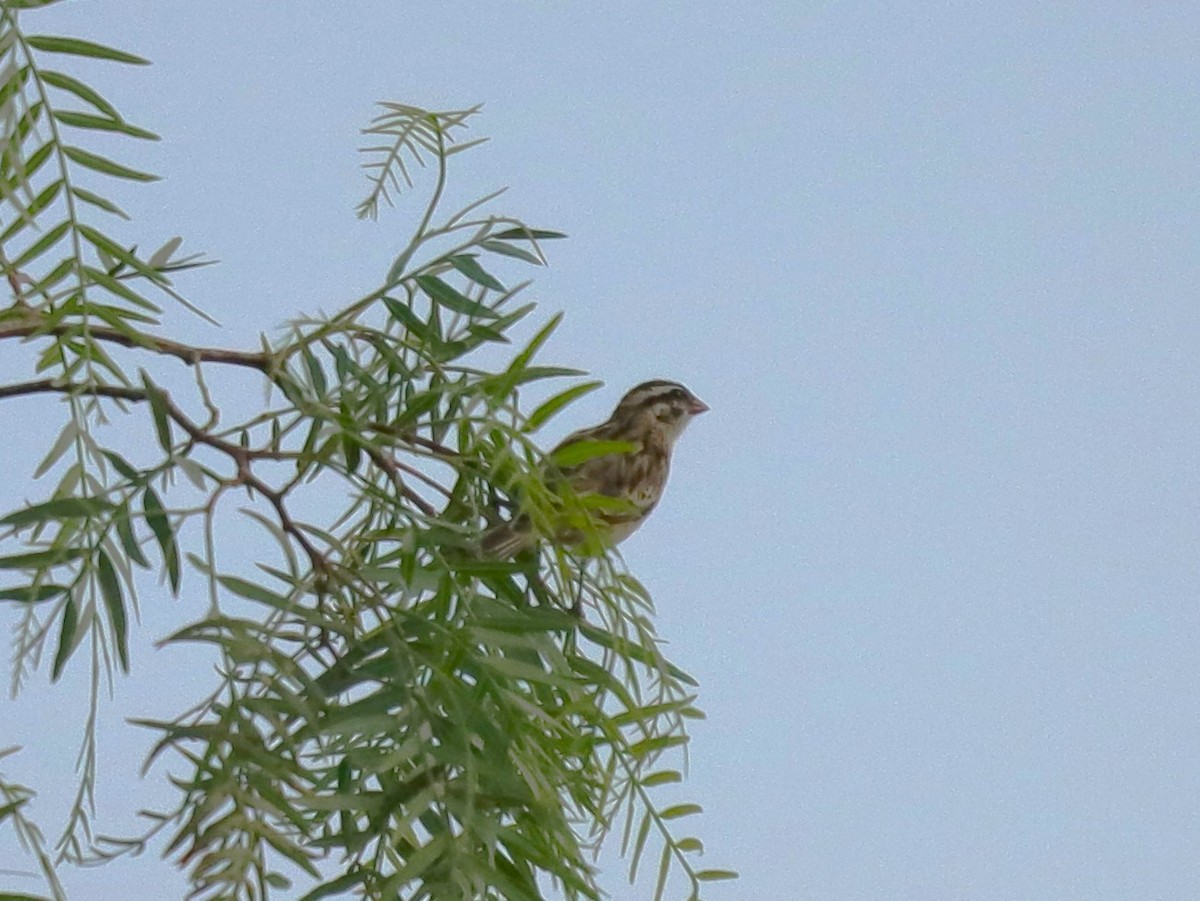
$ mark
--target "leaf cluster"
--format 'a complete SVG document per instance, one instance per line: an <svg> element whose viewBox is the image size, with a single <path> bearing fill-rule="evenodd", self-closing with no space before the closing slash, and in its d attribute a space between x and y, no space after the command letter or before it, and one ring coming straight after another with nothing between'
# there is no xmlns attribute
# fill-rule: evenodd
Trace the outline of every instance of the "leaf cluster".
<svg viewBox="0 0 1200 901"><path fill-rule="evenodd" d="M544 459L531 435L598 383L561 387L526 415L520 397L528 386L583 373L536 362L559 320L552 316L514 351L511 343L535 310L510 270L545 263L544 244L563 236L490 211L494 194L446 216L441 207L450 159L476 142L454 142L478 109L438 112L389 103L365 131L369 191L358 211L370 217L412 183L413 167L434 167L436 181L411 238L371 291L327 317L297 319L278 337L247 351L190 346L157 333L163 295L192 308L169 279L198 258L176 259L178 238L144 259L88 221L85 214L123 215L115 203L82 183L84 175L143 181L152 177L88 149L67 134L109 132L145 141L155 136L127 122L96 89L42 61L64 55L139 66L134 55L72 38L25 35L9 2L0 19L0 264L14 297L0 316L0 338L38 342L35 379L0 387L0 400L41 394L62 398L66 423L34 475L58 479L44 496L0 517L0 601L18 614L13 691L44 661L56 680L83 649L91 650L93 674L129 670L141 571L159 576L171 592L207 595L209 613L165 641L212 646L220 662L218 685L192 709L168 721L141 721L158 736L151 760L167 754L184 767L174 808L153 813L146 834L125 838L93 834L90 799L97 765L94 720L85 727L79 794L53 855L22 813L30 792L22 787L1 810L43 862L55 898L57 862L92 862L143 849L156 835L189 876L195 898L266 898L274 890L311 899L349 894L372 898L540 898L547 879L568 899L601 897L591 853L616 830L633 879L652 845L659 847L655 898L677 873L693 898L707 882L732 875L695 865L701 842L676 830L697 805L659 803L656 788L683 779L667 760L686 746L696 684L661 654L648 594L612 553L593 559L550 545L513 562L485 559L478 550L481 532L518 508L544 517L567 506L588 526L588 504L542 483ZM270 386L268 402L247 417L229 417L209 382L213 371L248 373ZM270 538L278 553L251 574L227 570L220 551L249 522ZM142 435L139 455L100 441L96 426L117 417ZM191 398L169 389L154 368L163 359L186 363L195 381Z"/></svg>

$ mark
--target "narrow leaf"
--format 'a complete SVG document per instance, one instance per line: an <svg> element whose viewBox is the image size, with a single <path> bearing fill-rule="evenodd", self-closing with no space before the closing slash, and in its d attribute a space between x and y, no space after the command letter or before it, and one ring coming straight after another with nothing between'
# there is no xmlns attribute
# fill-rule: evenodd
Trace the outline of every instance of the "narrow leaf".
<svg viewBox="0 0 1200 901"><path fill-rule="evenodd" d="M442 344L441 335L436 332L424 321L407 305L390 297L385 296L382 299L392 318L401 324L411 333L423 341L436 347Z"/></svg>
<svg viewBox="0 0 1200 901"><path fill-rule="evenodd" d="M475 255L467 254L454 254L446 258L453 268L469 279L487 288L497 291L506 291L504 285L488 272L478 263Z"/></svg>
<svg viewBox="0 0 1200 901"><path fill-rule="evenodd" d="M53 599L60 596L69 590L69 586L50 584L32 585L22 586L24 587L0 589L0 601L13 601L27 603L36 603Z"/></svg>
<svg viewBox="0 0 1200 901"><path fill-rule="evenodd" d="M0 558L0 569L44 569L59 565L79 558L87 553L86 549L78 548L57 548L48 550L35 551L9 555Z"/></svg>
<svg viewBox="0 0 1200 901"><path fill-rule="evenodd" d="M659 812L660 819L667 820L678 819L683 817L701 813L703 808L699 805L694 803L686 803L671 806Z"/></svg>
<svg viewBox="0 0 1200 901"><path fill-rule="evenodd" d="M66 110L55 110L54 117L67 126L85 129L119 133L136 138L148 140L160 140L159 136L153 132L134 126L119 119L106 117Z"/></svg>
<svg viewBox="0 0 1200 901"><path fill-rule="evenodd" d="M72 420L67 422L53 445L34 473L34 480L38 479L52 468L76 439L78 432L76 423Z"/></svg>
<svg viewBox="0 0 1200 901"><path fill-rule="evenodd" d="M639 445L627 441L585 440L570 443L553 451L550 458L554 464L562 468L568 468L601 456L634 453Z"/></svg>
<svg viewBox="0 0 1200 901"><path fill-rule="evenodd" d="M173 441L166 398L161 390L154 383L150 381L148 375L143 370L142 379L152 413L158 439L161 447L170 457L172 453Z"/></svg>
<svg viewBox="0 0 1200 901"><path fill-rule="evenodd" d="M28 44L34 48L43 52L67 54L138 65L148 65L149 61L139 56L96 43L76 38L45 35L31 35L26 38Z"/></svg>
<svg viewBox="0 0 1200 901"><path fill-rule="evenodd" d="M0 519L0 526L5 525L19 527L42 522L91 517L113 509L114 505L100 498L68 497L50 500L12 513Z"/></svg>
<svg viewBox="0 0 1200 901"><path fill-rule="evenodd" d="M670 843L665 843L663 849L660 859L660 867L655 892L653 897L655 901L661 901L665 889L670 867L671 854L672 850Z"/></svg>
<svg viewBox="0 0 1200 901"><path fill-rule="evenodd" d="M529 432L534 432L553 416L565 407L579 398L595 390L604 384L600 381L591 381L574 386L553 396L538 406L526 419L524 431Z"/></svg>
<svg viewBox="0 0 1200 901"><path fill-rule="evenodd" d="M75 647L75 638L77 626L77 612L74 600L68 600L64 608L58 646L52 668L51 679L56 681Z"/></svg>
<svg viewBox="0 0 1200 901"><path fill-rule="evenodd" d="M515 240L519 239L534 240L562 239L568 236L564 233L555 231L527 228L512 228L492 233L490 237L505 240Z"/></svg>
<svg viewBox="0 0 1200 901"><path fill-rule="evenodd" d="M489 308L463 295L435 275L420 275L415 277L415 281L428 296L435 302L449 310L473 317L496 319L499 315Z"/></svg>
<svg viewBox="0 0 1200 901"><path fill-rule="evenodd" d="M119 454L114 451L106 450L102 453L116 469L120 475L129 480L137 481L142 475L127 461Z"/></svg>
<svg viewBox="0 0 1200 901"><path fill-rule="evenodd" d="M102 548L97 554L97 578L116 644L117 654L122 670L127 673L129 669L128 650L128 629L119 580L112 562L106 552Z"/></svg>
<svg viewBox="0 0 1200 901"><path fill-rule="evenodd" d="M183 242L183 238L179 236L173 236L151 255L147 263L150 268L159 269L168 263L173 255L179 248Z"/></svg>
<svg viewBox="0 0 1200 901"><path fill-rule="evenodd" d="M310 348L306 344L301 351L311 382L318 398L326 394L327 386L326 378L320 362Z"/></svg>
<svg viewBox="0 0 1200 901"><path fill-rule="evenodd" d="M64 221L59 223L44 234L15 259L11 263L9 268L19 270L41 255L52 246L64 237L70 225L70 221Z"/></svg>
<svg viewBox="0 0 1200 901"><path fill-rule="evenodd" d="M71 93L92 106L105 115L113 119L120 119L119 113L113 106L91 87L66 74L53 70L41 70L41 76L43 81L52 86Z"/></svg>
<svg viewBox="0 0 1200 901"><path fill-rule="evenodd" d="M94 154L72 145L62 146L62 152L71 160L80 165L98 172L115 177L144 182L157 181L159 176L133 169L125 166L107 158Z"/></svg>
<svg viewBox="0 0 1200 901"><path fill-rule="evenodd" d="M105 198L79 187L73 187L72 192L77 198L98 208L117 216L128 221L131 217L115 204Z"/></svg>
<svg viewBox="0 0 1200 901"><path fill-rule="evenodd" d="M544 344L560 323L564 314L560 312L553 316L534 336L525 349L516 356L506 371L507 375L511 376L518 375L525 370L535 354Z"/></svg>
<svg viewBox="0 0 1200 901"><path fill-rule="evenodd" d="M515 258L536 265L542 265L543 261L533 254L525 250L500 241L487 240L480 242L480 246L495 253Z"/></svg>
<svg viewBox="0 0 1200 901"><path fill-rule="evenodd" d="M130 508L127 502L122 504L113 517L122 549L131 561L142 568L149 569L150 565L142 550L133 527Z"/></svg>
<svg viewBox="0 0 1200 901"><path fill-rule="evenodd" d="M173 593L178 593L180 581L180 558L173 531L159 497L151 486L147 486L143 496L143 509L147 522L159 545Z"/></svg>
<svg viewBox="0 0 1200 901"><path fill-rule="evenodd" d="M707 882L736 879L740 877L736 871L719 869L707 869L698 871L694 874L696 879L703 882Z"/></svg>
<svg viewBox="0 0 1200 901"><path fill-rule="evenodd" d="M645 787L649 788L664 784L682 783L682 776L680 772L673 770L662 770L651 774L642 780L641 784Z"/></svg>

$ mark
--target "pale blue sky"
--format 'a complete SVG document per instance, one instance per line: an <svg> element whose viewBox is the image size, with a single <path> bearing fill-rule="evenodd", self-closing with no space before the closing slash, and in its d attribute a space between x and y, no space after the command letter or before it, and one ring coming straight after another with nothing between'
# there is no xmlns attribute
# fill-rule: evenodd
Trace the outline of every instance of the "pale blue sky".
<svg viewBox="0 0 1200 901"><path fill-rule="evenodd" d="M714 408L682 440L668 498L624 554L654 594L671 655L700 679L708 721L696 727L686 797L701 803L708 864L741 870L741 882L712 888L710 899L978 901L1200 898L1200 416L1200 252L1200 9L1184 4L743 3L176 3L96 1L26 16L26 23L120 45L155 60L150 70L87 69L129 118L164 135L140 156L165 182L121 195L138 221L128 237L150 244L176 233L224 262L182 282L224 331L175 315L170 328L205 343L245 346L295 313L334 307L372 287L412 225L413 199L369 225L352 218L362 182L354 148L378 98L444 108L486 103L476 128L494 140L462 158L452 184L458 200L510 185L503 207L535 225L568 231L530 295L566 318L544 359L591 370L609 385L574 408L561 431L602 418L625 387L650 376L681 379ZM146 741L120 724L123 716L171 713L210 679L204 658L154 654L150 642L204 611L200 598L173 601L145 592L143 641L104 718L101 827L120 832L130 797L147 806L165 794L135 779ZM0 708L0 746L21 740L39 748L2 764L10 775L67 797L82 697L78 679ZM14 506L59 413L47 403L3 406L1 507ZM153 856L69 878L76 899L176 896L178 878ZM614 868L605 882L617 900L641 898ZM5 347L0 376L21 372Z"/></svg>

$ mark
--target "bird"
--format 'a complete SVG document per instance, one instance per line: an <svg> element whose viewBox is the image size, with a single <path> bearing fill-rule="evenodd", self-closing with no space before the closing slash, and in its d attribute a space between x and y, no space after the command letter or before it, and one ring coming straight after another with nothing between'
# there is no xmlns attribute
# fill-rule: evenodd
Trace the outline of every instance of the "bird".
<svg viewBox="0 0 1200 901"><path fill-rule="evenodd" d="M576 495L609 497L625 503L595 503L592 518L600 527L600 536L607 547L616 546L636 531L656 507L666 486L673 446L693 418L711 409L679 382L659 379L643 382L624 394L608 420L596 426L576 431L559 443L550 454L544 477L549 486L564 478ZM493 558L510 558L535 545L540 535L529 513L520 513L508 522L496 526L485 532L481 542L484 554ZM578 528L556 528L550 537L560 544L577 545L586 537ZM585 442L624 442L629 446L619 451L589 455ZM570 460L568 450L576 446L586 458L575 464L554 462Z"/></svg>

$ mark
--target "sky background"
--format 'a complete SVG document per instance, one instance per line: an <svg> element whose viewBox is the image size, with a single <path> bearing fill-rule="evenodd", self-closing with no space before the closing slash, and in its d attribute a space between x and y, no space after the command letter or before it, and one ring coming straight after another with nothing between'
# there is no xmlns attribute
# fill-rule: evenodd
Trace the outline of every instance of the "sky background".
<svg viewBox="0 0 1200 901"><path fill-rule="evenodd" d="M654 596L669 654L699 679L707 721L695 727L686 797L704 805L705 865L741 870L741 881L712 887L709 899L1095 900L1200 898L1200 468L1200 312L1195 295L1200 278L1200 8L1178 3L535 3L71 2L24 18L25 28L109 42L153 59L153 68L80 67L131 120L163 135L163 143L122 152L166 178L150 188L111 188L137 220L127 234L148 248L176 233L223 263L181 280L190 298L224 323L219 330L171 310L167 331L201 343L249 348L294 314L335 308L373 288L412 228L423 195L410 196L372 225L351 214L365 186L354 149L378 99L449 109L485 103L474 130L492 142L457 159L450 196L463 202L507 184L500 209L565 233L531 291L542 315L567 314L542 360L587 369L608 383L555 423L560 433L602 419L625 388L651 376L681 379L713 407L682 439L665 503L622 551ZM172 798L155 780L137 778L150 736L123 724L124 716L168 716L205 691L213 678L204 654L154 652L152 642L205 612L199 592L175 601L148 587L132 670L101 713L100 831L131 829L128 809ZM19 701L0 705L0 745L28 745L0 768L44 793L36 810L48 834L60 829L86 700L81 672L50 690L42 672ZM61 424L62 408L44 399L0 407L0 508L47 490L27 480ZM183 880L153 853L103 870L66 874L73 899L182 896ZM645 898L610 861L604 883L616 900ZM28 378L27 357L7 345L0 356L3 380ZM0 870L32 867L1 843Z"/></svg>

